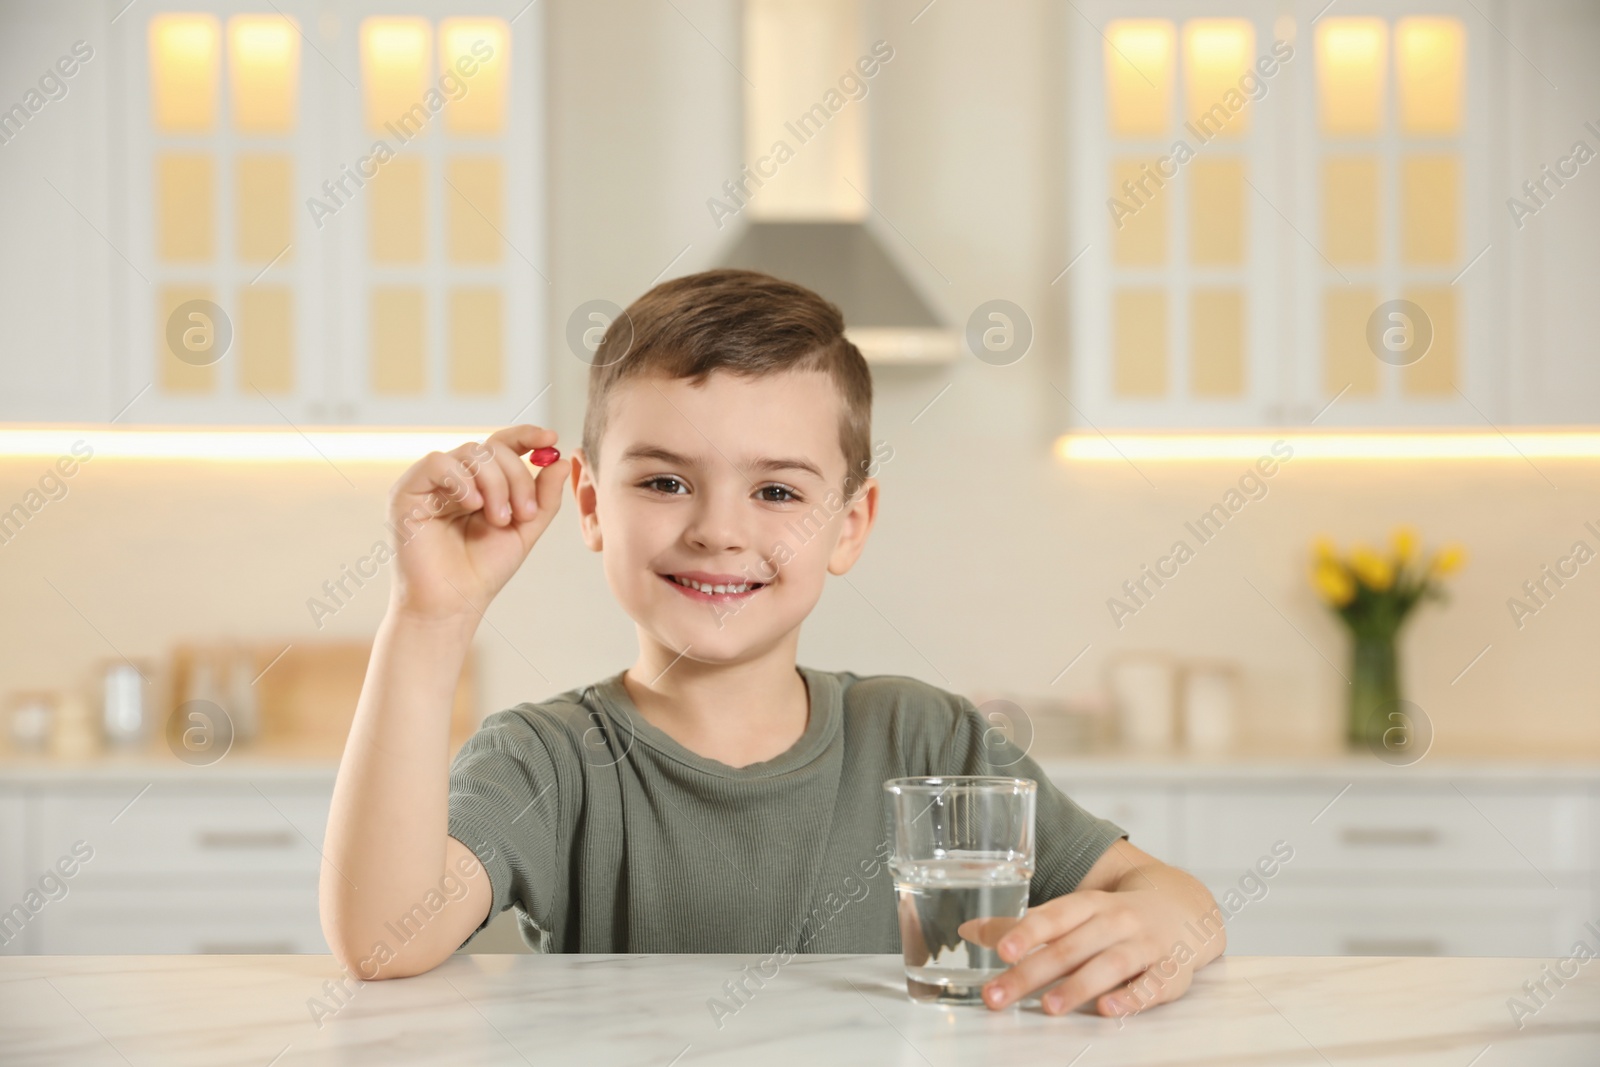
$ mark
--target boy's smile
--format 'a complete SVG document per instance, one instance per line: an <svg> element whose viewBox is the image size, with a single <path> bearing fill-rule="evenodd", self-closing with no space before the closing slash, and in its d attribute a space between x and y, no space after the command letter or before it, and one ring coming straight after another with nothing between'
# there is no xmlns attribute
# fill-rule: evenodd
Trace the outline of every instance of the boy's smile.
<svg viewBox="0 0 1600 1067"><path fill-rule="evenodd" d="M590 548L602 551L605 573L616 597L647 639L662 646L668 660L681 655L702 662L743 662L796 644L798 627L819 600L827 573L844 573L859 554L875 507L876 483L869 483L852 503L842 497L847 465L839 439L843 402L831 377L819 371L792 371L752 377L717 370L700 385L655 374L628 380L616 386L596 469L586 455L575 466L575 487L585 539Z"/></svg>
<svg viewBox="0 0 1600 1067"><path fill-rule="evenodd" d="M711 574L700 570L661 575L662 578L691 598L708 603L726 603L747 599L766 583L750 581L744 576L723 574Z"/></svg>

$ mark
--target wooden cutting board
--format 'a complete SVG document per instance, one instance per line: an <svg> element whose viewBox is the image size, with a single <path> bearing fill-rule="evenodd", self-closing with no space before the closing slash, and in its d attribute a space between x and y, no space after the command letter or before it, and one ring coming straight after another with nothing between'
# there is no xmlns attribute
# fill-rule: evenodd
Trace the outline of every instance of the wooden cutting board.
<svg viewBox="0 0 1600 1067"><path fill-rule="evenodd" d="M342 751L350 728L371 652L370 641L305 641L245 645L181 645L173 650L167 713L192 696L196 664L204 657L214 664L213 677L225 678L224 670L248 662L258 707L260 729L257 738L246 747L264 752L305 754L308 758L336 756ZM478 725L475 703L475 657L469 652L455 693L450 734L452 754ZM229 687L225 682L219 687L224 696L217 702L227 709Z"/></svg>

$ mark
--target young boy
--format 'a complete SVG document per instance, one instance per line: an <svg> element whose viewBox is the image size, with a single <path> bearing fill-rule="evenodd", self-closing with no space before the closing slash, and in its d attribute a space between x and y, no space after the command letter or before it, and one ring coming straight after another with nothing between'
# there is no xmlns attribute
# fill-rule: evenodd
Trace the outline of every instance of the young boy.
<svg viewBox="0 0 1600 1067"><path fill-rule="evenodd" d="M985 986L985 1002L998 1009L1048 986L1043 1009L1057 1014L1091 1001L1101 1014L1120 1014L1177 996L1226 943L1220 928L1196 946L1187 943L1218 911L1202 884L1124 841L1121 827L1087 813L1052 785L1032 759L996 734L969 700L904 676L860 676L796 666L798 635L829 574L844 575L862 553L878 507L869 371L835 307L805 288L750 271L717 270L669 281L644 294L607 331L593 359L582 447L536 474L525 455L556 443L555 432L523 424L417 463L393 487L389 509L400 536L390 606L380 627L335 788L320 889L324 931L338 959L362 978L410 976L435 967L505 908L517 907L525 939L547 950L577 952L898 953L900 947L882 783L895 776L998 773L1037 781L1036 868L1026 918L968 922L961 935L997 948L1011 968ZM586 546L600 554L611 591L638 628L639 656L630 669L589 686L491 715L449 766L448 731L453 692L478 621L552 520L569 476Z"/></svg>

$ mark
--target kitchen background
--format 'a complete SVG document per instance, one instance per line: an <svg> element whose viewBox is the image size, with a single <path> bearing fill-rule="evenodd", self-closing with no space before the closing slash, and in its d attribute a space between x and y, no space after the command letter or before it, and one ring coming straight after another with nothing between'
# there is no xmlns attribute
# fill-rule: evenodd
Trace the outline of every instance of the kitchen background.
<svg viewBox="0 0 1600 1067"><path fill-rule="evenodd" d="M386 488L441 426L476 435L515 419L554 425L569 450L581 431L591 301L626 304L658 280L730 262L787 263L828 283L875 361L874 439L890 444L878 527L859 567L830 586L801 640L801 661L829 669L909 674L1012 710L1052 777L1151 851L1200 871L1219 894L1281 837L1300 857L1233 921L1232 951L1557 953L1600 911L1593 870L1600 853L1600 580L1583 559L1558 588L1541 574L1600 529L1600 364L1593 359L1600 271L1600 66L1600 6L1592 3L1139 3L649 0L619 2L192 4L115 3L1 5L0 178L0 511L22 504L27 520L0 529L0 697L55 732L32 752L24 713L0 770L0 908L24 901L1 951L323 951L315 919L316 841L363 650L384 610L388 576L344 580L380 539ZM596 680L631 663L635 634L577 536L570 502L480 628L457 733L490 711ZM1401 632L1402 691L1433 736L1424 758L1395 760L1344 745L1351 640L1308 578L1314 537L1384 546L1398 524L1468 549L1445 604L1423 604ZM484 39L493 55L366 186L328 192L441 74ZM241 719L226 755L185 764L162 741L176 703L206 695ZM1423 306L1434 337L1427 358L1393 367L1364 341L1369 313L1396 296ZM1231 738L1189 751L1176 663L1220 670ZM1171 715L1171 744L1132 745L1116 664L1143 664ZM146 671L144 740L119 748L96 734L116 664ZM235 346L214 361L167 343L171 313L193 298L221 304ZM1282 441L1294 451L1204 545L1188 529ZM32 908L27 896L80 838L97 849L60 902ZM829 120L785 162L758 163L794 118L821 101ZM1182 538L1198 550L1142 605L1124 590ZM1200 147L1166 189L1137 183L1179 136ZM242 647L250 665L204 677L193 649ZM1226 92L1257 57L1277 56L1248 104ZM747 165L777 174L744 203L727 188ZM94 453L58 482L40 483L79 439ZM814 243L783 228L797 217L833 223ZM225 908L219 895L248 882L255 896Z"/></svg>

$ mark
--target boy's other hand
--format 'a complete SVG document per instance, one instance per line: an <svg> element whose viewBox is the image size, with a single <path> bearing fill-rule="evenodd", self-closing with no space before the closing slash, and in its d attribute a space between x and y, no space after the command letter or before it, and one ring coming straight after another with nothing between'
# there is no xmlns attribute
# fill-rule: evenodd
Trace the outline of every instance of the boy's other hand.
<svg viewBox="0 0 1600 1067"><path fill-rule="evenodd" d="M986 985L983 1000L991 1009L1007 1006L1060 980L1040 1001L1046 1014L1062 1014L1092 1000L1099 1015L1120 1015L1180 997L1192 981L1192 967L1170 957L1168 948L1181 938L1184 913L1167 894L1152 888L1125 891L1079 890L1029 908L1023 918L972 919L960 925L959 935L996 951L1012 967ZM1148 969L1159 979L1153 996L1148 986L1137 993L1130 986Z"/></svg>
<svg viewBox="0 0 1600 1067"><path fill-rule="evenodd" d="M571 465L565 457L536 474L524 456L531 450L555 445L556 432L526 424L501 429L483 442L468 442L446 453L432 452L408 469L390 490L389 513L396 541L396 574L390 609L424 621L476 624L489 603L516 571L559 509L562 487Z"/></svg>

